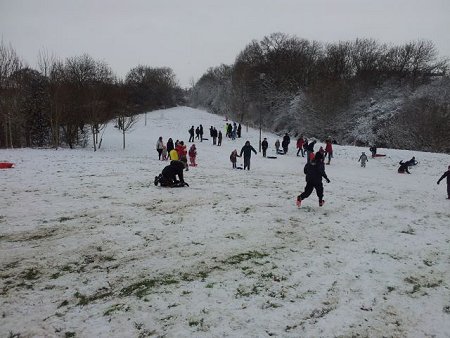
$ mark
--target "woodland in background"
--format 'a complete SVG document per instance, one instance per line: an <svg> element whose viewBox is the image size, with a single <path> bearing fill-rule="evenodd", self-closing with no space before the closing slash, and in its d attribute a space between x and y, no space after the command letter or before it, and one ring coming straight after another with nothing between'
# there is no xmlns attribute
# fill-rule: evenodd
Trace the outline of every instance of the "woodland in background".
<svg viewBox="0 0 450 338"><path fill-rule="evenodd" d="M25 66L12 47L0 42L0 148L25 147L54 147L67 146L71 148L78 146L86 146L89 137L93 140L92 144L95 151L101 144L101 132L108 121L116 120L116 127L122 132L125 148L125 133L130 130L136 119L136 115L153 110L183 104L184 92L177 84L173 71L169 68L154 68L147 66L139 66L130 70L124 80L117 78L105 62L95 60L87 54L62 61L41 51L38 60L38 70Z"/></svg>
<svg viewBox="0 0 450 338"><path fill-rule="evenodd" d="M279 33L275 33L259 41L253 41L240 52L233 65L222 65L210 69L195 83L190 93L190 104L230 118L241 123L257 127L261 124L263 129L281 134L288 132L293 138L301 134L323 140L329 136L343 144L367 145L372 144L385 147L444 152L450 152L450 80L447 74L449 61L438 58L438 52L432 42L419 40L396 46L381 44L371 39L359 39L325 44Z"/></svg>

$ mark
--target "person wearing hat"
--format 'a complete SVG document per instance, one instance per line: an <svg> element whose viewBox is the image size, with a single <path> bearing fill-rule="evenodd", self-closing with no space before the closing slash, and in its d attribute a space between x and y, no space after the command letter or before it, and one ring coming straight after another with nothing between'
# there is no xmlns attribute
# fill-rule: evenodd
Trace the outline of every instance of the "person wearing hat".
<svg viewBox="0 0 450 338"><path fill-rule="evenodd" d="M263 157L266 157L266 152L268 148L268 143L267 138L264 138L264 139L261 144L263 155Z"/></svg>
<svg viewBox="0 0 450 338"><path fill-rule="evenodd" d="M447 195L448 195L447 199L450 199L450 166L449 164L448 169L440 178L437 182L438 185L442 179L443 180L446 176L447 180Z"/></svg>
<svg viewBox="0 0 450 338"><path fill-rule="evenodd" d="M325 172L325 167L323 161L323 155L319 152L317 152L312 160L306 164L304 168L304 172L306 176L306 185L303 193L298 195L296 203L299 208L303 200L309 197L314 188L319 199L319 206L323 206L324 202L323 197L323 191L322 176L329 184L330 182Z"/></svg>

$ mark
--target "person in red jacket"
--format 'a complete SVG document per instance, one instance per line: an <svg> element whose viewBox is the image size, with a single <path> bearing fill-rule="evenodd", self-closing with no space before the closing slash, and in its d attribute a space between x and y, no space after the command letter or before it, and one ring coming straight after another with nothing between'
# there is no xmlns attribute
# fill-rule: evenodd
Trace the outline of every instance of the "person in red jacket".
<svg viewBox="0 0 450 338"><path fill-rule="evenodd" d="M301 135L299 139L297 141L297 145L296 145L298 149L297 154L298 157L299 155L300 152L301 154L301 156L304 157L304 153L303 146L305 142L304 141L303 135Z"/></svg>
<svg viewBox="0 0 450 338"><path fill-rule="evenodd" d="M192 145L189 150L189 153L190 165L195 167L197 166L196 159L197 152L195 144L192 144Z"/></svg>
<svg viewBox="0 0 450 338"><path fill-rule="evenodd" d="M332 157L333 157L333 151L331 138L330 138L326 140L325 153L324 160L328 155L328 162L325 164L329 165Z"/></svg>
<svg viewBox="0 0 450 338"><path fill-rule="evenodd" d="M180 141L175 148L178 154L179 161L183 162L185 165L186 171L190 170L189 169L187 159L187 149L185 143L184 145L184 141Z"/></svg>
<svg viewBox="0 0 450 338"><path fill-rule="evenodd" d="M438 185L442 179L446 178L447 184L447 192L448 196L447 199L450 199L450 166L448 166L448 170L443 174L437 182Z"/></svg>

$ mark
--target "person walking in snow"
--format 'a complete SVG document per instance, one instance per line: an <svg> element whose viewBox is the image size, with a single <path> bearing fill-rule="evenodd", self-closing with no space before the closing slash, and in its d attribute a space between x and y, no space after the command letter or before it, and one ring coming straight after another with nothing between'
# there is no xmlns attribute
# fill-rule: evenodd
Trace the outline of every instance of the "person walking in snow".
<svg viewBox="0 0 450 338"><path fill-rule="evenodd" d="M306 164L304 168L304 172L306 176L306 185L303 193L298 195L296 203L299 208L303 200L309 197L314 188L319 199L319 206L323 206L324 202L323 197L323 190L322 178L325 178L328 184L330 181L327 176L325 172L325 167L323 162L323 158L321 153L317 152L313 160Z"/></svg>
<svg viewBox="0 0 450 338"><path fill-rule="evenodd" d="M242 156L244 153L244 170L246 169L250 170L250 164L251 154L252 150L257 156L257 153L255 149L251 146L249 141L246 141L245 145L242 148L239 156Z"/></svg>
<svg viewBox="0 0 450 338"><path fill-rule="evenodd" d="M162 136L161 138L160 136L158 140L157 139L156 147L157 153L158 151L159 160L161 160L161 157L164 145L163 140Z"/></svg>
<svg viewBox="0 0 450 338"><path fill-rule="evenodd" d="M190 148L188 153L190 161L190 165L195 167L196 165L197 167L196 160L197 152L195 144L192 144Z"/></svg>
<svg viewBox="0 0 450 338"><path fill-rule="evenodd" d="M280 154L281 150L280 152L280 142L278 138L275 143L276 153L279 154Z"/></svg>
<svg viewBox="0 0 450 338"><path fill-rule="evenodd" d="M440 178L437 182L438 185L444 178L446 178L447 184L447 195L448 195L447 199L450 199L450 166L449 164L448 169Z"/></svg>
<svg viewBox="0 0 450 338"><path fill-rule="evenodd" d="M199 139L200 139L200 129L197 125L197 127L195 131L196 137L194 138Z"/></svg>
<svg viewBox="0 0 450 338"><path fill-rule="evenodd" d="M309 143L308 144L306 148L307 156L307 163L309 163L312 159L314 156L314 147L316 143L315 139L314 141L313 141Z"/></svg>
<svg viewBox="0 0 450 338"><path fill-rule="evenodd" d="M176 147L175 150L177 151L178 155L178 159L185 164L186 171L190 170L189 169L187 158L187 148L183 141L180 141Z"/></svg>
<svg viewBox="0 0 450 338"><path fill-rule="evenodd" d="M237 129L237 137L240 138L241 138L241 134L242 128L241 124L239 122Z"/></svg>
<svg viewBox="0 0 450 338"><path fill-rule="evenodd" d="M162 153L161 157L162 155L162 160L165 161L168 159L168 155L167 148L164 144L163 148Z"/></svg>
<svg viewBox="0 0 450 338"><path fill-rule="evenodd" d="M364 153L366 152L362 152L362 153L358 161L359 162L361 162L361 167L366 167L366 162L368 162L368 158L366 154Z"/></svg>
<svg viewBox="0 0 450 338"><path fill-rule="evenodd" d="M218 134L217 145L220 146L221 146L222 142L222 133L219 129Z"/></svg>
<svg viewBox="0 0 450 338"><path fill-rule="evenodd" d="M200 142L204 141L203 140L203 131L204 133L203 128L203 126L200 124L199 128Z"/></svg>
<svg viewBox="0 0 450 338"><path fill-rule="evenodd" d="M230 160L232 163L232 168L235 169L237 168L237 164L236 166L237 161L237 157L241 157L237 154L237 150L235 148L235 151L234 149L230 155Z"/></svg>
<svg viewBox="0 0 450 338"><path fill-rule="evenodd" d="M331 138L330 138L326 140L326 144L325 149L324 160L328 155L328 160L326 164L329 165L332 157L333 157L333 150Z"/></svg>
<svg viewBox="0 0 450 338"><path fill-rule="evenodd" d="M284 138L283 136L282 147L285 155L288 151L288 147L290 142L290 138L288 134L289 133L285 133Z"/></svg>
<svg viewBox="0 0 450 338"><path fill-rule="evenodd" d="M300 152L301 154L301 156L304 157L304 153L303 148L304 142L303 135L302 135L298 138L297 143L296 145L298 149L297 154L298 157Z"/></svg>
<svg viewBox="0 0 450 338"><path fill-rule="evenodd" d="M189 135L190 135L188 143L189 142L194 142L194 136L195 130L193 125L189 130Z"/></svg>
<svg viewBox="0 0 450 338"><path fill-rule="evenodd" d="M264 138L264 139L261 144L262 149L263 157L266 157L266 152L268 148L268 145L267 138Z"/></svg>
<svg viewBox="0 0 450 338"><path fill-rule="evenodd" d="M166 145L167 147L167 151L169 154L170 155L171 150L173 150L175 148L174 145L172 138L169 138Z"/></svg>

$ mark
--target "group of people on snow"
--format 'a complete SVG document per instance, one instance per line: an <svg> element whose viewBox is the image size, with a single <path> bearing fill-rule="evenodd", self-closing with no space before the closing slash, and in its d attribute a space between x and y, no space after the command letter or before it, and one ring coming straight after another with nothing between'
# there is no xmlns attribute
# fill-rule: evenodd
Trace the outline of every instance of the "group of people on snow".
<svg viewBox="0 0 450 338"><path fill-rule="evenodd" d="M324 205L322 177L329 183L329 180L325 172L325 164L329 165L333 156L333 146L336 142L329 137L325 141L325 148L321 147L316 153L314 148L316 144L316 139L310 142L302 134L297 140L297 156L306 157L306 163L304 170L306 181L306 185L302 194L298 195L296 203L300 206L303 200L309 197L315 188L318 197L320 206ZM176 140L175 144L170 137L165 145L161 136L158 138L156 146L159 160L171 160L170 164L163 171L159 176L155 177L155 184L161 183L162 186L186 186L181 169L181 176L179 175L181 166L180 163L183 165L182 169L189 170L189 166L196 166L197 150L195 144L192 144L188 151L186 146L183 141ZM252 151L256 156L257 152L250 143L250 141L246 141L239 153L235 148L230 155L230 159L233 169L239 169L250 170L251 156ZM225 128L225 136L233 140L237 137L241 137L241 124L232 123L226 123ZM275 143L275 150L277 154L287 154L290 141L288 133L283 136L282 144L278 138ZM410 174L409 167L419 164L413 156L409 161L399 161L398 173L405 173ZM211 125L210 131L210 135L212 139L212 144L220 146L222 143L222 132ZM189 142L194 142L194 133L199 140L204 141L203 134L203 126L201 125L195 129L193 125L189 130ZM437 182L438 184L447 176L447 188L448 198L450 198L450 184L449 180L450 174L448 169ZM266 158L269 145L266 137L261 143L262 154ZM358 160L363 168L368 161L368 156L363 151ZM373 145L369 149L373 158L387 155L377 154L377 147ZM237 167L237 157L243 157L244 163L243 167ZM189 156L189 165L186 157Z"/></svg>

